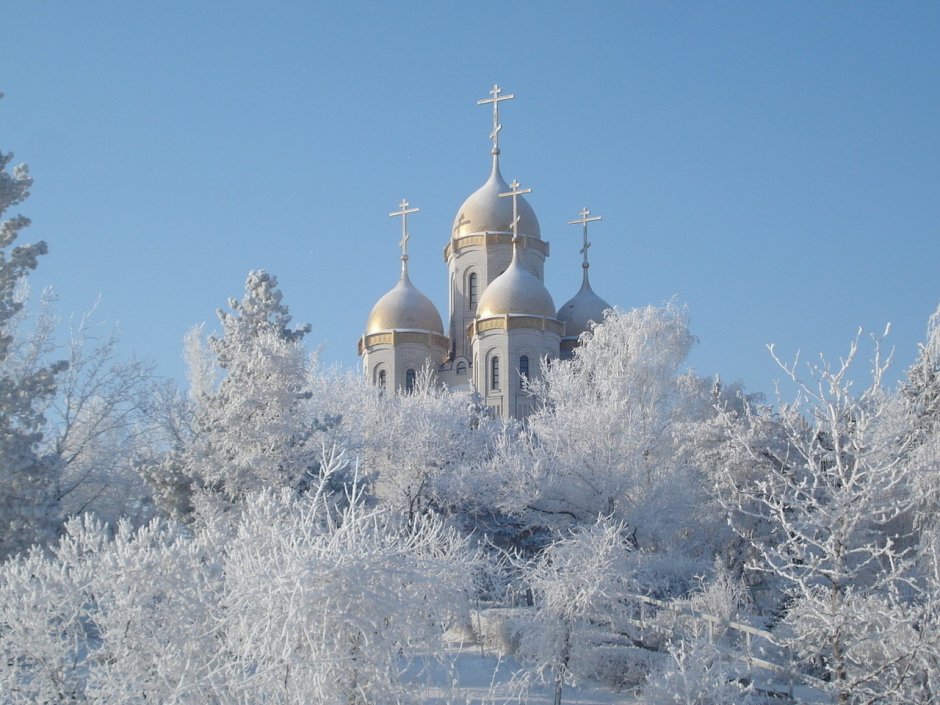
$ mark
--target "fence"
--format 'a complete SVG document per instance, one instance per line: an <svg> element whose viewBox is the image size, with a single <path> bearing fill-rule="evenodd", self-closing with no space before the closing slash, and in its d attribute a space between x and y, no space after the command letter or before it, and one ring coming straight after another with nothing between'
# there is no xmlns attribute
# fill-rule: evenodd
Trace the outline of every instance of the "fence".
<svg viewBox="0 0 940 705"><path fill-rule="evenodd" d="M631 594L626 597L639 603L639 619L626 619L628 623L640 629L643 634L648 628L673 637L678 631L679 616L690 618L707 624L710 639L714 639L716 627L738 632L743 636L744 652L741 658L749 667L767 671L783 680L786 691L774 691L786 696L790 701L794 701L794 687L797 682L818 692L825 685L822 681L799 670L796 666L791 647L778 644L772 633L747 624L725 619L682 605L677 605L642 595ZM672 625L646 618L646 606L653 606L660 612L673 613ZM760 657L765 655L779 657L783 664Z"/></svg>

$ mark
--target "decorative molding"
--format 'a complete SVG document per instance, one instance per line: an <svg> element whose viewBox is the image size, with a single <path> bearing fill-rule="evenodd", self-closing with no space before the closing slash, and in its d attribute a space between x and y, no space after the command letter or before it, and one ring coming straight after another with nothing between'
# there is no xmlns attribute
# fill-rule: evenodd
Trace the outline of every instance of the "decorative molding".
<svg viewBox="0 0 940 705"><path fill-rule="evenodd" d="M457 254L462 250L472 247L485 247L503 244L511 246L513 237L511 232L486 232L471 234L456 238L452 238L443 251L443 258L445 262L449 262L450 258ZM550 255L550 244L543 240L532 237L528 237L526 246L542 253L545 258Z"/></svg>
<svg viewBox="0 0 940 705"><path fill-rule="evenodd" d="M448 337L432 332L391 330L362 336L359 341L358 348L360 356L369 349L385 345L395 346L401 344L421 344L433 349L438 349L446 352L451 345Z"/></svg>

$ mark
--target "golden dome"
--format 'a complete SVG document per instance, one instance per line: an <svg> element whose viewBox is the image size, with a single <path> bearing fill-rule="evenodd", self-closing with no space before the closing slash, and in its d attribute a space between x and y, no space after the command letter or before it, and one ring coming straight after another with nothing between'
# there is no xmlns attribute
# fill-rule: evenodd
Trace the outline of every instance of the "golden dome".
<svg viewBox="0 0 940 705"><path fill-rule="evenodd" d="M389 330L410 330L429 331L443 335L442 319L432 301L416 288L409 279L406 267L403 262L402 274L398 283L375 304L368 318L365 331L366 335Z"/></svg>
<svg viewBox="0 0 940 705"><path fill-rule="evenodd" d="M514 245L513 259L509 267L486 287L480 298L477 310L477 319L508 314L538 316L555 319L555 308L551 295L539 279L520 265L517 257L518 245Z"/></svg>
<svg viewBox="0 0 940 705"><path fill-rule="evenodd" d="M500 174L497 154L493 154L493 164L491 173L486 183L465 200L455 218L452 231L455 237L484 232L495 232L508 233L512 232L513 207L512 199L500 198L499 194L511 190ZM518 234L540 239L540 228L534 211L524 198L519 197L517 203L519 219Z"/></svg>
<svg viewBox="0 0 940 705"><path fill-rule="evenodd" d="M587 268L585 266L582 286L575 296L567 302L558 310L557 319L565 324L565 337L577 337L591 328L591 323L597 324L604 321L604 312L612 307L593 291L588 280Z"/></svg>

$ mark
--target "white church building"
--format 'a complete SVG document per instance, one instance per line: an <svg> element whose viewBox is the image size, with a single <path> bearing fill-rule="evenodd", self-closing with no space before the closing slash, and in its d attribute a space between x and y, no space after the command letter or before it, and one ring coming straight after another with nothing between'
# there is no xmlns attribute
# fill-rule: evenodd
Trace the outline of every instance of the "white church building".
<svg viewBox="0 0 940 705"><path fill-rule="evenodd" d="M583 282L579 291L557 310L544 282L544 263L549 254L549 243L542 238L538 219L518 183L507 184L500 173L498 136L500 131L499 103L512 98L495 85L488 98L477 102L493 107L492 164L488 180L459 207L444 253L449 283L449 325L445 334L440 314L432 302L410 282L408 271L408 215L417 211L403 200L398 211L389 214L402 218L401 275L397 284L374 305L357 347L366 377L379 387L410 392L422 368L430 364L440 382L454 389L475 389L495 416L523 418L531 411L525 381L539 376L541 358L568 357L592 322L600 322L609 304L592 291L588 277L588 223L601 219L584 208L572 223L583 226Z"/></svg>

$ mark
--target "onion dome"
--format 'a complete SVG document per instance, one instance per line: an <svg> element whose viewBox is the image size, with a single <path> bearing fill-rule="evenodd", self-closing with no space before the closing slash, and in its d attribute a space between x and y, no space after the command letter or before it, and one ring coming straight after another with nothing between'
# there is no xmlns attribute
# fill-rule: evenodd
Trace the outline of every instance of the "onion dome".
<svg viewBox="0 0 940 705"><path fill-rule="evenodd" d="M412 330L429 331L443 335L442 318L430 299L416 288L409 279L407 268L407 261L403 261L401 277L397 284L376 303L369 316L366 326L366 335L389 330Z"/></svg>
<svg viewBox="0 0 940 705"><path fill-rule="evenodd" d="M500 174L498 158L499 150L494 148L492 170L487 182L466 199L458 211L454 221L452 232L454 237L460 237L474 233L490 232L512 233L513 207L509 199L500 198L499 194L509 190L509 186ZM540 228L535 214L532 208L521 196L517 204L519 218L518 234L540 239Z"/></svg>
<svg viewBox="0 0 940 705"><path fill-rule="evenodd" d="M555 318L555 308L551 295L539 279L520 264L518 254L518 241L513 246L513 257L509 267L488 285L481 296L477 308L477 319L509 314Z"/></svg>
<svg viewBox="0 0 940 705"><path fill-rule="evenodd" d="M590 330L592 321L595 325L604 321L604 312L612 307L592 290L588 277L588 270L585 265L582 286L575 296L567 302L558 310L557 318L566 325L566 338L572 337L577 338L583 333Z"/></svg>

